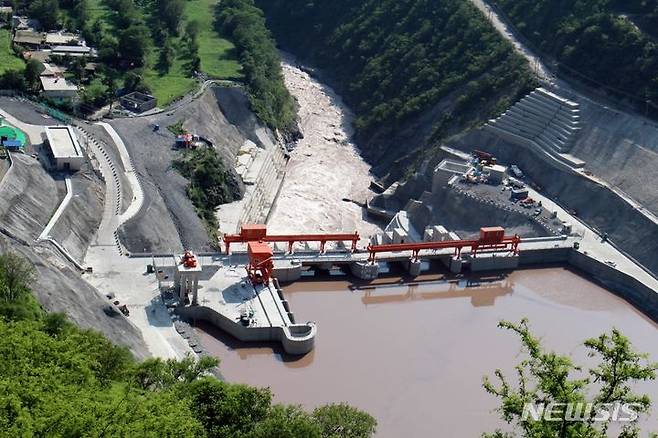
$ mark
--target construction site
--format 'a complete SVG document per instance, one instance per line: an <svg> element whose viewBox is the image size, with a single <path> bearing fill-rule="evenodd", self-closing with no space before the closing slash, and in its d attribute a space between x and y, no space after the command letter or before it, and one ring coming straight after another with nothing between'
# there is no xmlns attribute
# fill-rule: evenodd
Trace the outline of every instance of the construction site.
<svg viewBox="0 0 658 438"><path fill-rule="evenodd" d="M328 401L347 401L372 412L381 423L381 436L399 436L403 430L431 434L446 415L459 415L440 394L456 391L455 382L469 381L457 406L476 394L481 374L514 356L513 345L491 335L496 320L530 315L549 345L572 348L577 344L568 334L576 329L595 334L612 323L621 325L643 350L656 354L658 307L656 200L650 184L628 172L655 176L658 127L604 107L558 87L542 86L517 102L496 119L442 144L438 153L406 179L385 184L375 179L352 140L352 115L333 91L287 61L283 67L286 83L300 105L300 127L305 135L291 146L257 120L242 88L212 85L172 107L140 116L91 123L79 120L56 120L20 97L0 97L3 150L0 213L1 246L30 258L39 273L35 290L47 310L64 312L80 326L99 330L140 357L182 358L188 355L216 355L223 361L219 372L228 380L273 387L281 401L312 406ZM215 209L217 228L210 233L188 195L188 181L171 164L187 150L214 149L225 164L236 200ZM477 430L493 419L491 401L477 401ZM427 408L410 409L413 397L426 401ZM445 413L428 420L436 406Z"/></svg>

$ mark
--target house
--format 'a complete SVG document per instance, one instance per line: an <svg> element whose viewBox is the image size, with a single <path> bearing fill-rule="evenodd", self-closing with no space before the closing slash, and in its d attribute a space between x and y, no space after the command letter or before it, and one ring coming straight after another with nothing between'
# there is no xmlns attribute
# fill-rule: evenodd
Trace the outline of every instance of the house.
<svg viewBox="0 0 658 438"><path fill-rule="evenodd" d="M35 19L31 19L27 17L23 16L12 16L12 28L16 30L37 30L41 29L41 25L39 21Z"/></svg>
<svg viewBox="0 0 658 438"><path fill-rule="evenodd" d="M50 47L59 46L64 46L71 45L78 46L80 41L80 37L72 33L58 32L48 32L45 36L45 44Z"/></svg>
<svg viewBox="0 0 658 438"><path fill-rule="evenodd" d="M89 57L96 57L97 53L95 49L85 46L67 46L61 45L59 46L55 46L51 48L51 55L63 56L80 57L84 56Z"/></svg>
<svg viewBox="0 0 658 438"><path fill-rule="evenodd" d="M48 63L50 60L50 50L40 50L36 51L26 51L21 54L25 60L34 59L42 63Z"/></svg>
<svg viewBox="0 0 658 438"><path fill-rule="evenodd" d="M44 40L44 36L42 33L31 30L17 30L14 35L13 40L13 44L30 49L37 50L43 45Z"/></svg>
<svg viewBox="0 0 658 438"><path fill-rule="evenodd" d="M64 73L66 70L66 68L57 65L44 62L43 64L44 70L42 71L40 76L62 77Z"/></svg>
<svg viewBox="0 0 658 438"><path fill-rule="evenodd" d="M77 86L66 81L64 78L56 76L40 76L43 91L42 94L49 99L57 101L64 101L74 99L77 95L78 88Z"/></svg>
<svg viewBox="0 0 658 438"><path fill-rule="evenodd" d="M10 23L11 19L11 17L13 14L13 8L10 6L0 6L0 24L6 24Z"/></svg>
<svg viewBox="0 0 658 438"><path fill-rule="evenodd" d="M45 128L46 136L46 142L49 147L57 169L62 170L79 170L84 160L84 156L76 135L71 126L50 126Z"/></svg>
<svg viewBox="0 0 658 438"><path fill-rule="evenodd" d="M120 102L123 107L129 110L137 113L141 113L152 109L156 107L157 101L155 97L150 95L135 91L124 96L120 97Z"/></svg>

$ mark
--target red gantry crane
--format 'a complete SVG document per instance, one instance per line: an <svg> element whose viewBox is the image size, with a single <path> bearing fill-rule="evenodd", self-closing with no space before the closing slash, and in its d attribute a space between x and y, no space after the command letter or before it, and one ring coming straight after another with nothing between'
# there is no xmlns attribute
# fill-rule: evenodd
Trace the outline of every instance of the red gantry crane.
<svg viewBox="0 0 658 438"><path fill-rule="evenodd" d="M294 243L299 242L320 242L320 252L324 253L325 244L328 242L337 242L352 241L351 251L355 251L360 237L357 232L351 233L321 234L302 234L280 235L268 235L266 225L242 225L240 234L234 235L225 235L223 239L226 246L226 253L229 253L231 243L245 243L257 241L268 242L288 242L288 252L292 254Z"/></svg>
<svg viewBox="0 0 658 438"><path fill-rule="evenodd" d="M467 240L455 240L428 242L421 242L394 244L372 245L368 246L369 258L370 263L374 263L376 258L376 253L396 252L411 251L414 261L418 260L420 251L425 250L434 250L450 248L455 248L454 256L460 256L463 248L471 247L471 254L475 256L478 251L493 251L508 250L518 255L518 247L521 242L521 238L517 235L509 236L505 236L505 230L501 227L486 227L480 229L480 235L479 239Z"/></svg>
<svg viewBox="0 0 658 438"><path fill-rule="evenodd" d="M296 242L320 242L320 253L324 253L326 242L352 241L351 251L355 251L360 237L357 232L350 234L341 233L335 234L309 234L287 235L268 235L266 225L256 224L250 224L241 226L240 234L234 235L227 235L223 237L226 247L226 253L229 254L231 243L247 243L248 249L249 263L247 270L249 277L253 284L267 283L272 276L274 267L272 259L274 250L267 244L273 242L288 242L288 253L293 253L293 247Z"/></svg>

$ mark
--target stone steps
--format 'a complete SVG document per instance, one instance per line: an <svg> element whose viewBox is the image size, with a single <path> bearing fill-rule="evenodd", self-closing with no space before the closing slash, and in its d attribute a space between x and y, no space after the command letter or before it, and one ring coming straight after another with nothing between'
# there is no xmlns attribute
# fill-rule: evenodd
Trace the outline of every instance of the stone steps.
<svg viewBox="0 0 658 438"><path fill-rule="evenodd" d="M519 101L498 118L490 121L488 125L515 136L534 142L539 146L550 152L563 154L570 151L581 128L579 104L571 101L542 88L538 88Z"/></svg>

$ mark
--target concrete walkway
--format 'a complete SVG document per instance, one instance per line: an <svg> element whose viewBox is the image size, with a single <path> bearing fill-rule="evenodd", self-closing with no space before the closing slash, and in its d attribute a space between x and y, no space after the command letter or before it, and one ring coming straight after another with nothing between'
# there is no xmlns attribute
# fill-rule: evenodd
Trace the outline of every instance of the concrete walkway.
<svg viewBox="0 0 658 438"><path fill-rule="evenodd" d="M88 140L89 149L98 159L101 172L106 183L105 203L101 222L96 236L86 255L85 264L93 268L93 273L83 277L102 294L113 294L116 300L126 305L130 312L128 320L140 330L151 355L155 357L180 359L193 352L186 341L177 333L168 312L161 299L155 275L145 275L146 266L150 259L133 259L125 256L117 234L118 227L137 213L143 204L143 193L138 179L134 171L125 145L118 135L110 125L98 122L108 133L116 145L135 197L124 213L120 215L121 205L121 181L118 177L119 166L113 162L103 145L81 129Z"/></svg>
<svg viewBox="0 0 658 438"><path fill-rule="evenodd" d="M64 198L55 212L48 223L39 236L37 240L44 240L49 237L51 231L54 226L65 210L73 196L72 185L71 178L67 176L65 179L66 190L66 194Z"/></svg>
<svg viewBox="0 0 658 438"><path fill-rule="evenodd" d="M577 217L571 215L557 203L534 190L528 186L529 196L537 201L541 201L543 207L550 211L556 211L560 220L571 223L574 227L574 232L582 234L579 251L584 253L602 262L614 267L620 271L632 276L654 290L658 292L658 279L639 266L609 242L603 242L599 235Z"/></svg>
<svg viewBox="0 0 658 438"><path fill-rule="evenodd" d="M144 194L141 185L133 167L131 159L125 144L113 127L105 122L97 122L97 125L102 126L110 136L117 147L125 171L125 175L131 186L133 195L133 200L124 213L119 216L118 221L118 227L136 215L142 207L144 199Z"/></svg>

